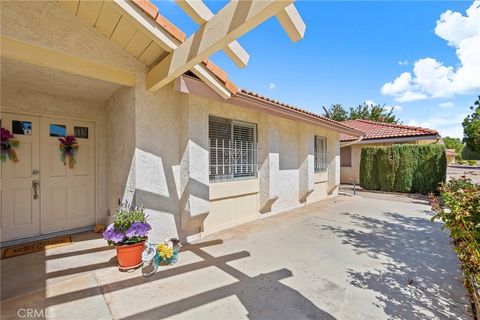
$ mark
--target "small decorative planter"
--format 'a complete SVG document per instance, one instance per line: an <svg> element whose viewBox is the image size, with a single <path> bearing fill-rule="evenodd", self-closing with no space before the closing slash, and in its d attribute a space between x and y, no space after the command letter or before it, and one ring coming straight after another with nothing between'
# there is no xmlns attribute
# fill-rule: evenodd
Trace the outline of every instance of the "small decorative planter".
<svg viewBox="0 0 480 320"><path fill-rule="evenodd" d="M132 244L117 245L116 247L118 266L121 269L130 269L138 267L142 264L142 254L144 250L145 242L143 241L138 243Z"/></svg>
<svg viewBox="0 0 480 320"><path fill-rule="evenodd" d="M118 266L120 270L127 270L136 268L142 266L142 256L149 231L151 230L151 226L145 221L147 220L143 208L128 209L128 204L125 204L117 209L112 223L107 228L103 233L103 237L107 241L109 245L115 245L117 253Z"/></svg>
<svg viewBox="0 0 480 320"><path fill-rule="evenodd" d="M157 245L157 251L155 257L155 261L157 265L162 266L172 265L177 262L178 257L178 253L180 250L180 246L178 240L174 239L169 240L165 240L164 242Z"/></svg>

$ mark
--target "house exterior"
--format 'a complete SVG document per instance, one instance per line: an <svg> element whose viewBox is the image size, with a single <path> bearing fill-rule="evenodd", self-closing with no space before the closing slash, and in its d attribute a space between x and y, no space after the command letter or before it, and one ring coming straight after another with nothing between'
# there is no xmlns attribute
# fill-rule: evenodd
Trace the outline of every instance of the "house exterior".
<svg viewBox="0 0 480 320"><path fill-rule="evenodd" d="M458 155L455 150L456 149L446 149L446 153L447 165L452 165L456 163L456 158Z"/></svg>
<svg viewBox="0 0 480 320"><path fill-rule="evenodd" d="M340 135L361 136L361 131L323 117L236 87L226 73L207 59L193 57L183 66L165 71L164 60L174 65L176 52L189 42L184 33L158 13L158 9L148 1L89 2L90 1L1 1L1 124L19 140L19 147L15 149L19 162L6 161L1 163L1 243L5 244L41 236L90 230L95 223L109 223L119 203L128 202L131 206L144 206L153 230L150 235L152 242L174 237L187 241L215 231L336 195L340 181ZM78 142L76 162L72 167L62 161L58 138L67 135L74 135ZM269 6L272 16L281 9Z"/></svg>
<svg viewBox="0 0 480 320"><path fill-rule="evenodd" d="M364 137L358 137L341 134L341 183L350 184L359 182L360 176L359 177L361 154L361 148L365 146L389 146L395 144L420 144L443 143L437 131L431 129L399 124L377 122L368 120L358 119L356 120L350 120L342 121L342 123L350 127L364 132Z"/></svg>

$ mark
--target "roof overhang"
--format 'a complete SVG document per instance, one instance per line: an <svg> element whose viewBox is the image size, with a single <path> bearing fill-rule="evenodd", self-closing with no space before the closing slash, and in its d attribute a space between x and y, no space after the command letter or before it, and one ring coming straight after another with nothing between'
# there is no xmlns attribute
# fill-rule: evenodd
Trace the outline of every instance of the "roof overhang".
<svg viewBox="0 0 480 320"><path fill-rule="evenodd" d="M368 139L364 139L360 141L359 140L359 144L383 143L407 142L421 140L427 140L440 139L440 135L415 135L417 136L397 137L388 138ZM343 140L340 142L344 143L352 141L353 140Z"/></svg>
<svg viewBox="0 0 480 320"><path fill-rule="evenodd" d="M175 88L177 91L227 103L247 108L259 112L264 112L276 116L293 120L305 122L313 125L325 127L342 133L359 137L363 136L363 132L343 125L339 123L321 118L274 102L265 100L240 91L234 96L226 100L223 99L206 85L197 79L184 75L176 79Z"/></svg>

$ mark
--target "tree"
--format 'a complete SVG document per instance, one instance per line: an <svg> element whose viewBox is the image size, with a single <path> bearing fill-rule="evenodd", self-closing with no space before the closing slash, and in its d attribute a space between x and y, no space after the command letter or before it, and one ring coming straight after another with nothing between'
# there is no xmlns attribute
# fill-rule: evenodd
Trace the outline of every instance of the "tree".
<svg viewBox="0 0 480 320"><path fill-rule="evenodd" d="M473 109L473 113L465 118L462 125L464 129L464 136L463 140L468 148L470 150L477 153L480 153L480 97L479 95L476 101L475 101L473 106L469 107L472 111Z"/></svg>
<svg viewBox="0 0 480 320"><path fill-rule="evenodd" d="M325 107L323 107L326 116L331 119L334 120L339 121L343 121L348 119L348 112L343 108L341 104L334 104L328 109Z"/></svg>
<svg viewBox="0 0 480 320"><path fill-rule="evenodd" d="M443 140L447 149L454 149L457 154L458 154L457 158L461 159L463 150L464 149L464 145L461 139L457 138L445 137Z"/></svg>
<svg viewBox="0 0 480 320"><path fill-rule="evenodd" d="M389 109L386 105L368 105L364 103L363 105L360 105L355 108L350 107L348 111L340 104L334 104L329 108L323 107L325 111L325 116L333 120L340 121L348 120L363 119L381 122L392 123L399 123L400 121L393 113L394 108L393 107Z"/></svg>

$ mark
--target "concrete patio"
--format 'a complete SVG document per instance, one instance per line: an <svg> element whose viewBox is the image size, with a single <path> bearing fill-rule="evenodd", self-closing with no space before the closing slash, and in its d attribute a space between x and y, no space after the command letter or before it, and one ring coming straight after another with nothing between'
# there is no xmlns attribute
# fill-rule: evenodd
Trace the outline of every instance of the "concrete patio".
<svg viewBox="0 0 480 320"><path fill-rule="evenodd" d="M214 234L184 248L176 265L172 267L160 267L158 272L149 279L142 278L140 270L129 273L120 273L115 266L115 252L96 234L89 233L73 236L75 244L1 261L1 319L14 319L22 316L27 309L42 311L44 318L69 319L273 319L468 319L468 308L457 259L449 243L449 238L440 228L440 224L429 222L429 206L421 199L404 197L403 201L341 196Z"/></svg>

